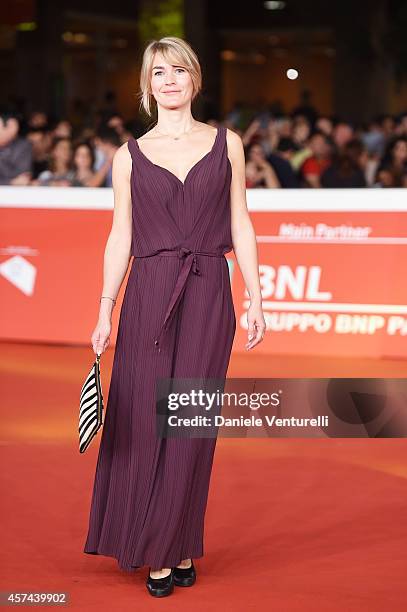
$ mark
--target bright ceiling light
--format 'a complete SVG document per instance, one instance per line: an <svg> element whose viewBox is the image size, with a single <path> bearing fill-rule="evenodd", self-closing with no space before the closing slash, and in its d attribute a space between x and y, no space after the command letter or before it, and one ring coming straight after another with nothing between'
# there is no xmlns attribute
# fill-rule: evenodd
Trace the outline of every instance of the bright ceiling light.
<svg viewBox="0 0 407 612"><path fill-rule="evenodd" d="M269 10L281 10L285 8L287 2L275 0L269 0L264 2L264 7Z"/></svg>
<svg viewBox="0 0 407 612"><path fill-rule="evenodd" d="M291 68L286 71L286 74L288 78L288 79L293 80L297 79L299 75L298 71L295 69Z"/></svg>

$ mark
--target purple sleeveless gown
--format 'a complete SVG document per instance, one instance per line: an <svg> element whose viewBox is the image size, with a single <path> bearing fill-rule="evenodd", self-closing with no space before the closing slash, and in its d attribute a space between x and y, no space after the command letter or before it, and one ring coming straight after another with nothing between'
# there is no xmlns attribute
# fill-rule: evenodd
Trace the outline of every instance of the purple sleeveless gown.
<svg viewBox="0 0 407 612"><path fill-rule="evenodd" d="M100 443L90 511L89 527L84 552L115 557L121 569L128 571L147 565L154 569L177 566L184 558L203 557L204 521L216 438L160 438L156 436L156 377L225 378L236 328L228 265L224 254L232 250L230 211L231 166L227 154L226 127L219 126L212 149L190 169L184 183L169 170L150 161L132 137L127 143L132 159L131 186L132 208L132 263L121 309L108 399Z"/></svg>

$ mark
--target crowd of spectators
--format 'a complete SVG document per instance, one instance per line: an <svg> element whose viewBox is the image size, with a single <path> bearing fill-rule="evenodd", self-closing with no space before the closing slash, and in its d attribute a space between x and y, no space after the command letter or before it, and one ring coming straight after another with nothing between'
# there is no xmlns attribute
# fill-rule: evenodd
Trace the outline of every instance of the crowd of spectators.
<svg viewBox="0 0 407 612"><path fill-rule="evenodd" d="M407 112L396 117L387 115L374 118L367 125L356 125L340 119L318 114L312 107L302 106L289 113L276 112L267 108L249 114L238 104L221 123L240 134L244 145L246 161L246 188L290 188L407 187ZM112 187L111 167L113 157L117 149L132 136L138 138L148 129L138 120L126 120L115 109L105 115L101 114L91 124L74 127L67 118L52 119L40 110L30 113L26 118L9 109L0 109L0 185L80 186L85 187ZM209 124L216 125L217 120L208 120Z"/></svg>
<svg viewBox="0 0 407 612"><path fill-rule="evenodd" d="M98 123L97 127L85 127L75 131L70 120L64 119L51 121L44 111L34 111L24 120L18 113L10 110L0 110L0 185L19 185L101 187L112 187L112 159L117 149L133 135L125 126L123 118L118 114L113 114Z"/></svg>
<svg viewBox="0 0 407 612"><path fill-rule="evenodd" d="M373 119L366 125L354 125L350 122L316 114L304 108L287 115L274 116L266 111L254 118L246 129L240 131L246 154L246 188L290 188L294 187L311 188L407 187L407 112L396 117L385 115ZM232 124L239 119L234 112L230 117Z"/></svg>

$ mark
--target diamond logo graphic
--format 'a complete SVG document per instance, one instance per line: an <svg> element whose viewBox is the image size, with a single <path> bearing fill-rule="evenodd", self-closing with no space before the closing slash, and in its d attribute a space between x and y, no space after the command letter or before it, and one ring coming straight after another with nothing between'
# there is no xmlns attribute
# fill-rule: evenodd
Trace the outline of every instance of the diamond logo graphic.
<svg viewBox="0 0 407 612"><path fill-rule="evenodd" d="M37 271L34 265L21 256L14 256L0 264L0 274L23 293L29 297L33 294Z"/></svg>

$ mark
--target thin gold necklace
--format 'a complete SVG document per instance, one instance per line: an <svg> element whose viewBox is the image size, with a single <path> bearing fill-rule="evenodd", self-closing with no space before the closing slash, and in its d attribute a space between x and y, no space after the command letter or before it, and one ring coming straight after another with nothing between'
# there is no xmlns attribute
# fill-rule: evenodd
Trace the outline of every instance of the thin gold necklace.
<svg viewBox="0 0 407 612"><path fill-rule="evenodd" d="M156 131L161 134L168 137L173 139L174 140L179 140L181 137L182 136L189 133L195 127L195 123L190 129L176 136L170 134L166 134L162 132L155 126Z"/></svg>

